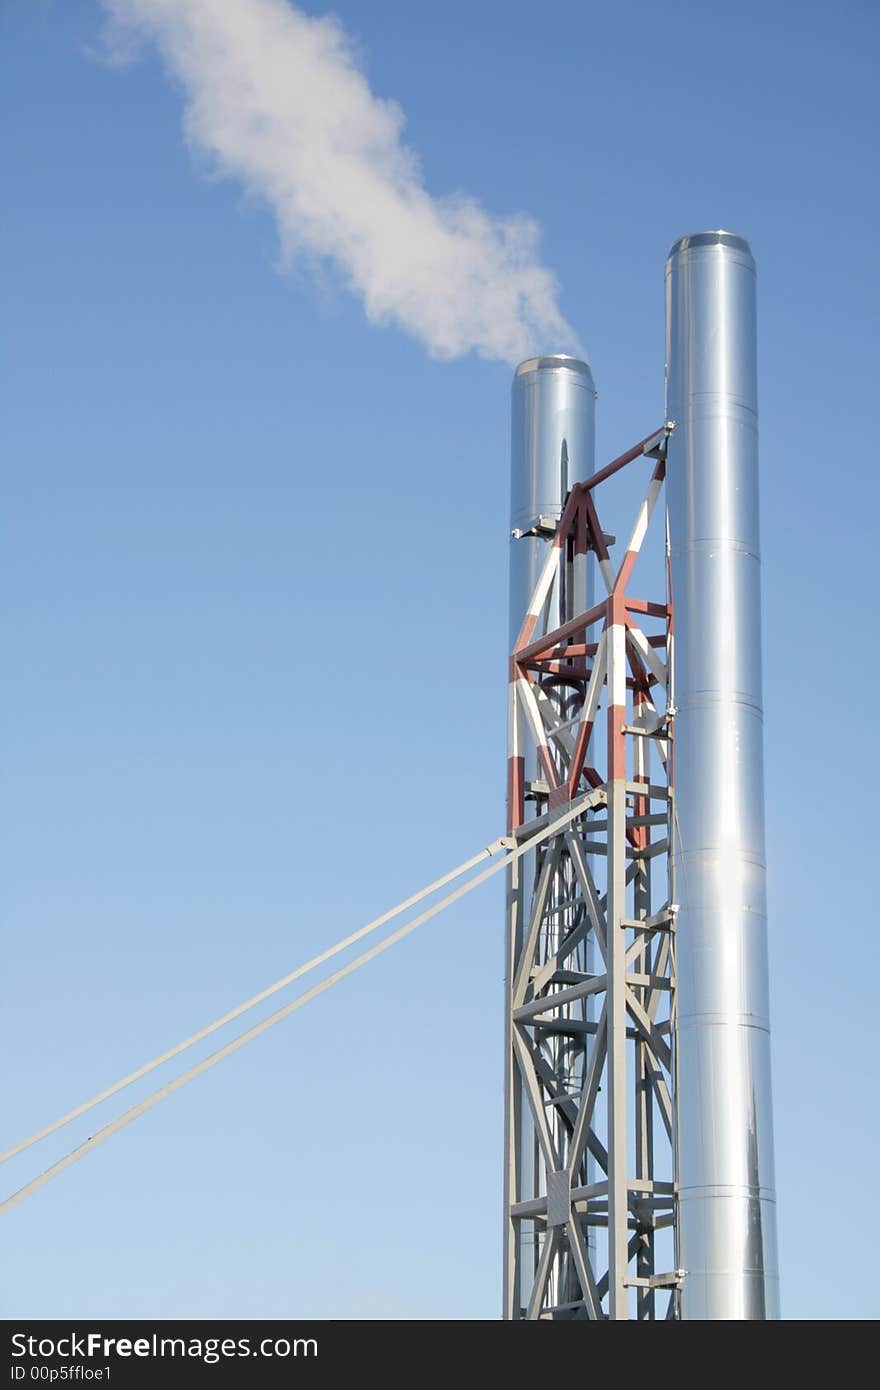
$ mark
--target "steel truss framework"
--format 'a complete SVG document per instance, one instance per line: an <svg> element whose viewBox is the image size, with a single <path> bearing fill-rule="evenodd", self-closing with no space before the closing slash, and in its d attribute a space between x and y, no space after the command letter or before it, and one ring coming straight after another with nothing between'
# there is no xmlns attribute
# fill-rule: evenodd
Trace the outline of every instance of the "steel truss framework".
<svg viewBox="0 0 880 1390"><path fill-rule="evenodd" d="M672 604L666 563L666 592L658 602L629 595L628 584L663 485L669 424L570 491L556 530L542 518L530 534L547 536L548 551L511 657L509 707L508 832L520 844L562 809L580 807L568 827L518 863L509 874L506 1005L505 1317L530 1319L677 1318L682 1272L678 1270L675 1169L675 900L668 859L673 811ZM657 461L619 569L614 566L594 503L598 484L645 455ZM607 596L584 612L587 564L595 566ZM606 737L599 737L601 706L606 709Z"/></svg>

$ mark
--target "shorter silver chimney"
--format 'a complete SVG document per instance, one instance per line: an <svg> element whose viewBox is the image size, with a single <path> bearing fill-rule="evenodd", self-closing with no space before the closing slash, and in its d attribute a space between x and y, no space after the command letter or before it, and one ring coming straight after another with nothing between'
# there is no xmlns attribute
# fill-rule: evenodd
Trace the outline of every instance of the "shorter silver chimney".
<svg viewBox="0 0 880 1390"><path fill-rule="evenodd" d="M515 371L512 393L511 455L510 642L513 647L537 579L551 550L550 538L561 517L569 488L589 477L594 469L596 391L588 364L571 356L556 354L524 360ZM518 1318L531 1299L535 1282L539 1237L532 1223L510 1221L510 1206L522 1200L546 1198L548 1178L520 1077L512 1061L510 1015L506 1005L505 1236L505 1318ZM552 627L588 606L587 556L583 556L571 568L566 585L564 564L548 599L548 621ZM542 860L531 852L508 878L508 900L519 894L524 904L530 905ZM545 1060L561 1088L569 1087L575 1062L573 1053L557 1040L547 1043ZM509 768L509 778L531 784L541 776L534 737L525 735L518 768ZM572 892L561 865L554 873L548 901L562 903ZM522 940L519 935L506 941L506 1002ZM556 1304L566 1297L563 1271L553 1270L549 1299ZM558 1114L549 1116L557 1144L564 1146L568 1139ZM557 943L543 936L538 949L548 956ZM578 962L585 970L591 963L590 950L584 946ZM565 690L559 690L553 700L560 712L564 706ZM569 914L561 912L554 920L561 931L567 923Z"/></svg>

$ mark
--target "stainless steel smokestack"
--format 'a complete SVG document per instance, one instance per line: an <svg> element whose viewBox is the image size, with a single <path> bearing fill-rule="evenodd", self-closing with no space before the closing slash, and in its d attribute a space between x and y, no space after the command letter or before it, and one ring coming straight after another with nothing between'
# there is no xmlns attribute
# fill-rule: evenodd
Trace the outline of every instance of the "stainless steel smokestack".
<svg viewBox="0 0 880 1390"><path fill-rule="evenodd" d="M569 488L594 472L596 390L588 364L571 356L555 355L529 359L518 366L513 382L511 452L510 642L514 644L551 543ZM537 1267L538 1237L534 1222L513 1223L509 1217L510 1203L546 1196L549 1183L520 1079L512 1063L509 1003L513 969L523 942L519 936L507 940L507 997L505 1187L505 1318L518 1318L530 1301ZM548 599L548 624L551 629L588 607L588 567L585 553L569 567L562 562ZM587 1044L574 1048L557 1039L545 1043L544 1060L563 1090L574 1086ZM539 863L533 853L525 856L508 883L508 895L519 895L526 906L531 903ZM537 953L546 960L572 926L571 909L560 907L553 917L553 935L543 935ZM541 797L536 747L531 733L524 738L522 776L536 801ZM551 1273L549 1303L560 1303L573 1294L566 1286L576 1276L562 1263ZM572 899L570 868L557 868L547 898L551 904ZM575 694L562 685L552 699L561 718ZM569 1139L558 1114L548 1117L561 1152ZM591 949L583 945L575 962L583 971L591 966ZM539 806L546 809L546 795Z"/></svg>
<svg viewBox="0 0 880 1390"><path fill-rule="evenodd" d="M676 813L674 860L678 918L679 1158L681 1263L685 1270L681 1315L687 1319L761 1319L779 1316L771 1103L764 852L755 303L755 264L746 240L719 230L684 237L673 246L667 262L667 417L678 424L669 442L667 484L675 626L674 684Z"/></svg>
<svg viewBox="0 0 880 1390"><path fill-rule="evenodd" d="M515 371L512 395L511 462L511 532L527 532L541 515L558 522L568 488L593 472L595 455L595 389L589 365L571 356L555 355L524 360ZM519 627L546 552L546 539L527 536L513 540L510 563L510 602L511 626Z"/></svg>

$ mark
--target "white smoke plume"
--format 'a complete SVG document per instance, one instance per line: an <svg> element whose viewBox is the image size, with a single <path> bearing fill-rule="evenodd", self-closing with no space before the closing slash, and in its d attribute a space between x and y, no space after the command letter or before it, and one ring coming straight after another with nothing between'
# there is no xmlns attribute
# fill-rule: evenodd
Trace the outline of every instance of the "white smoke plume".
<svg viewBox="0 0 880 1390"><path fill-rule="evenodd" d="M273 209L285 253L319 257L334 264L373 322L394 323L424 343L431 355L448 359L473 349L483 356L515 362L537 351L577 348L577 338L558 310L556 277L537 258L538 227L525 216L491 217L474 200L462 196L432 197L425 188L416 154L402 142L404 116L397 103L373 95L342 26L334 17L310 17L284 0L101 0L109 16L111 51L122 58L140 38L154 41L186 96L185 129L190 145L222 175L232 177Z"/></svg>

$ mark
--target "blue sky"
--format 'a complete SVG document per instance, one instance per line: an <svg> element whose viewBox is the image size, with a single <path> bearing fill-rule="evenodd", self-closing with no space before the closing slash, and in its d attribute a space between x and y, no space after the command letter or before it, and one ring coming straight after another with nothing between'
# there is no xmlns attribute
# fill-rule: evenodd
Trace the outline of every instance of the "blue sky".
<svg viewBox="0 0 880 1390"><path fill-rule="evenodd" d="M208 177L181 135L182 96L151 50L126 69L97 60L102 11L92 0L5 0L1 7L3 218L3 795L2 1139L18 1139L494 838L503 822L509 366L471 354L441 362L398 328L373 325L330 267L301 259L284 269L273 217L233 181ZM561 310L587 347L598 386L598 458L609 458L660 423L663 411L663 261L678 234L721 225L748 236L758 261L768 842L777 1160L784 1313L790 1318L873 1317L879 1312L863 1185L878 1138L874 1074L876 911L870 884L874 579L876 334L876 10L867 4L599 4L449 3L440 7L346 0L332 8L358 45L373 92L399 101L431 194L470 193L493 217L525 212L541 226L541 259L559 276ZM6 1317L496 1316L500 1307L502 894L496 882L144 1119L5 1218L0 1310ZM89 1132L88 1124L37 1151L46 1161ZM34 1154L6 1168L4 1191L34 1171Z"/></svg>

